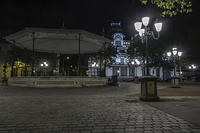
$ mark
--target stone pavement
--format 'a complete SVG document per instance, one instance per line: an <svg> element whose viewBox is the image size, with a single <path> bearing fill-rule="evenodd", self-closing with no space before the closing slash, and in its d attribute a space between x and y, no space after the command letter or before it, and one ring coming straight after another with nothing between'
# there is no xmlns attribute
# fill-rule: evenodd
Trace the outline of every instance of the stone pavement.
<svg viewBox="0 0 200 133"><path fill-rule="evenodd" d="M0 133L179 133L200 133L200 128L184 120L169 114L150 106L145 103L135 100L131 102L126 102L126 95L131 92L130 88L122 86L123 87L104 87L82 88L35 88L26 88L4 87L0 86ZM138 88L131 88L134 90Z"/></svg>
<svg viewBox="0 0 200 133"><path fill-rule="evenodd" d="M174 101L158 102L149 102L148 104L154 107L160 109L158 110L163 110L165 112L173 115L188 121L189 122L190 122L198 126L200 126L200 117L199 112L200 114L200 103L199 101L187 100L186 101L182 102L184 101Z"/></svg>

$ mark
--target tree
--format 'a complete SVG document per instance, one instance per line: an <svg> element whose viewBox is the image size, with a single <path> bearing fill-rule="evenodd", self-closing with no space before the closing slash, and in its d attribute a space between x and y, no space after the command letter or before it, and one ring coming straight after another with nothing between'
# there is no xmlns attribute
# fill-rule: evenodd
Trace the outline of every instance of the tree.
<svg viewBox="0 0 200 133"><path fill-rule="evenodd" d="M99 70L102 71L99 73L103 73L102 72L104 73L100 75L105 76L106 65L107 66L109 66L114 62L113 57L115 57L117 53L117 52L116 48L112 45L108 45L107 47L103 46L105 47L98 53L98 55L100 58L100 64L101 62L100 66L103 65L103 71Z"/></svg>
<svg viewBox="0 0 200 133"><path fill-rule="evenodd" d="M190 0L140 0L142 4L146 5L150 3L157 6L157 7L162 9L162 16L166 16L168 15L170 16L174 16L178 14L176 13L191 13L192 11L192 1Z"/></svg>

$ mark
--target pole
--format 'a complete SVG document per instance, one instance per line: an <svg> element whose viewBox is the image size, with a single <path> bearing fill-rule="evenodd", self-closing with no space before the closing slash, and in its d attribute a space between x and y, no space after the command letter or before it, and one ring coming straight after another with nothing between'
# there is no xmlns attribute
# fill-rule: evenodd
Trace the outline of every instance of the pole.
<svg viewBox="0 0 200 133"><path fill-rule="evenodd" d="M81 33L79 33L78 37L79 35L78 42L78 76L80 76L80 41Z"/></svg>
<svg viewBox="0 0 200 133"><path fill-rule="evenodd" d="M3 69L3 83L7 83L7 75L6 77L7 70L6 72L7 68L7 64L8 63L4 62Z"/></svg>
<svg viewBox="0 0 200 133"><path fill-rule="evenodd" d="M179 74L180 78L179 76L180 80L181 83L182 81L182 77L181 70L182 72L181 67L181 61L179 56L179 70L180 70Z"/></svg>
<svg viewBox="0 0 200 133"><path fill-rule="evenodd" d="M31 76L34 76L34 72L35 62L35 32L33 32L32 35L33 42L32 43L32 67Z"/></svg>
<svg viewBox="0 0 200 133"><path fill-rule="evenodd" d="M174 77L176 77L176 66L175 59L175 55L174 57Z"/></svg>
<svg viewBox="0 0 200 133"><path fill-rule="evenodd" d="M104 66L103 71L103 77L106 77L106 71L107 59L105 58L108 58L104 56L104 62L103 66L104 64L103 68ZM106 47L106 41L103 46L103 55L105 55Z"/></svg>
<svg viewBox="0 0 200 133"><path fill-rule="evenodd" d="M148 57L149 56L148 49L148 37L146 33L145 34L145 40L146 46L145 50L146 62L145 75L149 75L149 65L148 62L149 64ZM145 33L147 31L147 27L145 27Z"/></svg>
<svg viewBox="0 0 200 133"><path fill-rule="evenodd" d="M136 69L135 74L136 72L135 76L137 77L137 66L135 66L135 71Z"/></svg>

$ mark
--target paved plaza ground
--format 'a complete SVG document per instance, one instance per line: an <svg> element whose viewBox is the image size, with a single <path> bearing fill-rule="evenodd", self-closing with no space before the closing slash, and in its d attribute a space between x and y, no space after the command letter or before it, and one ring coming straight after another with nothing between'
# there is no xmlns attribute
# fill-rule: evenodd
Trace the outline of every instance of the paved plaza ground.
<svg viewBox="0 0 200 133"><path fill-rule="evenodd" d="M161 94L161 102L142 102L138 100L138 95L140 91L140 84L136 84L129 82L123 82L118 86L95 87L83 88L24 88L16 87L0 86L0 133L179 133L200 133L200 125L194 120L193 115L198 119L200 100L196 91L196 95L191 95L191 97L184 97L189 95L178 94L180 90L171 91L167 84L159 84L159 94ZM176 88L186 90L192 88L197 91L200 85L183 85L188 87ZM171 92L177 92L172 97ZM189 108L194 111L188 112ZM187 117L184 116L185 113Z"/></svg>

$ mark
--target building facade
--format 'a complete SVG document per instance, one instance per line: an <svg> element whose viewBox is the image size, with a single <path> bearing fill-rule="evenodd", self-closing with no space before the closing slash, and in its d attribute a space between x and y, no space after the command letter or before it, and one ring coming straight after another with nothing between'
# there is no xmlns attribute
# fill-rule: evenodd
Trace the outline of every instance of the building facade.
<svg viewBox="0 0 200 133"><path fill-rule="evenodd" d="M110 26L111 26L111 30L109 31L112 35L112 39L113 41L111 43L116 51L116 55L112 57L113 61L110 66L106 66L105 72L105 76L108 77L117 76L119 80L133 80L134 78L144 76L144 65L143 60L139 57L132 57L128 54L128 50L131 45L134 45L134 39L133 37L131 38L126 37L122 30L121 25L121 23L111 23ZM88 62L88 66L89 70L88 75L91 76L100 76L100 72L102 67L101 62L98 58L95 58L91 57ZM148 69L150 69L150 73L152 76L156 76L161 80L163 80L163 71L162 67L152 67Z"/></svg>

